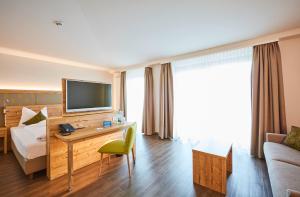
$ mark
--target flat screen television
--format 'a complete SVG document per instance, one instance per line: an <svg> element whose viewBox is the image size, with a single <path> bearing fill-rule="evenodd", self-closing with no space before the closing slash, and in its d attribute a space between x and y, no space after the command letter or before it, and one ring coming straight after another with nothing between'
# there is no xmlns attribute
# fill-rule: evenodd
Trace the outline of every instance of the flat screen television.
<svg viewBox="0 0 300 197"><path fill-rule="evenodd" d="M80 112L91 111L104 110L108 110L112 109L112 86L111 84L96 82L91 82L67 79L66 82L65 92L66 100L66 112Z"/></svg>

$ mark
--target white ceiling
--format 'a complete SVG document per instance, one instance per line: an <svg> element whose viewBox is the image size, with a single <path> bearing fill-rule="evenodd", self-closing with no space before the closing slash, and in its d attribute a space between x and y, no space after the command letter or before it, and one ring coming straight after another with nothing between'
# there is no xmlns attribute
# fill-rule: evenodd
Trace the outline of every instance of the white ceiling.
<svg viewBox="0 0 300 197"><path fill-rule="evenodd" d="M166 57L208 48L221 45L300 27L300 0L294 0L173 0L25 0L0 0L0 46L60 58L96 65L113 68L147 62ZM62 20L64 23L62 28L58 28L53 24L53 20Z"/></svg>

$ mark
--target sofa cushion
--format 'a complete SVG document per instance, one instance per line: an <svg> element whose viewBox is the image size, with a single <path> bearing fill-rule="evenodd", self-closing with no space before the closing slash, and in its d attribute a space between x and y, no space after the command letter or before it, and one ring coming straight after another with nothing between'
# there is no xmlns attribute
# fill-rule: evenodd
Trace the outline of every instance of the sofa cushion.
<svg viewBox="0 0 300 197"><path fill-rule="evenodd" d="M295 165L299 167L300 167L300 151L298 151L283 144L281 144L270 142L265 142L264 145L264 150L266 161L268 162L271 160L283 161L284 162Z"/></svg>
<svg viewBox="0 0 300 197"><path fill-rule="evenodd" d="M287 190L290 189L299 191L300 189L300 167L287 163L275 160L272 160L268 162L268 169L273 195L275 197L285 197L287 193Z"/></svg>
<svg viewBox="0 0 300 197"><path fill-rule="evenodd" d="M288 146L297 150L300 151L300 128L295 126L293 126L292 125L291 130L288 134L283 143Z"/></svg>

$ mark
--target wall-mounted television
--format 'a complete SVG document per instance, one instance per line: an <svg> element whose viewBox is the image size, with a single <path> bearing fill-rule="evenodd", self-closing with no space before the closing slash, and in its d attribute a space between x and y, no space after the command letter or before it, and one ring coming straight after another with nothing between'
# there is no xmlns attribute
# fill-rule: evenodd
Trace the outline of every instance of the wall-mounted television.
<svg viewBox="0 0 300 197"><path fill-rule="evenodd" d="M82 112L91 111L104 110L108 110L112 109L112 85L107 83L93 82L84 81L76 80L66 79L65 96L65 100L66 112Z"/></svg>

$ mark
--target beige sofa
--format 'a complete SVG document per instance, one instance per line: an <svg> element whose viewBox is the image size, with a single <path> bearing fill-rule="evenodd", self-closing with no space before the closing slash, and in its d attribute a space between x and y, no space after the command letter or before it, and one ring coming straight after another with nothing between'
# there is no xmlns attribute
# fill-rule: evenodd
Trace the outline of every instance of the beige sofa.
<svg viewBox="0 0 300 197"><path fill-rule="evenodd" d="M298 151L282 144L281 143L286 135L280 134L274 134L268 133L266 137L266 141L268 141L264 143L264 152L269 174L272 189L273 197L300 197L300 151Z"/></svg>

